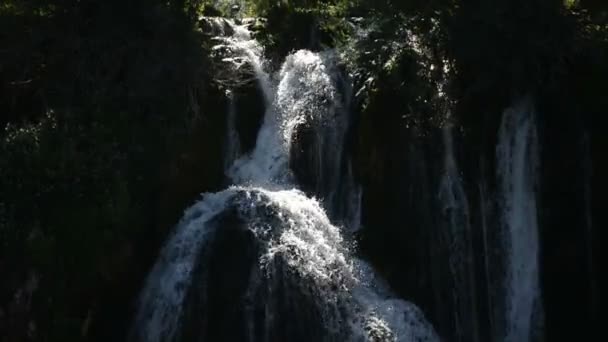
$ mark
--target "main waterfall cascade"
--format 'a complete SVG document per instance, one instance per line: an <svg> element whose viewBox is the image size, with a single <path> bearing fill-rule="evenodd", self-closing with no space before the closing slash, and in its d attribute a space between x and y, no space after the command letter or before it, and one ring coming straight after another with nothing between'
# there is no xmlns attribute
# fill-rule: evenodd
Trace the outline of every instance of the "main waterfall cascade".
<svg viewBox="0 0 608 342"><path fill-rule="evenodd" d="M226 60L238 67L250 62L265 94L267 109L255 148L249 155L240 156L226 172L236 185L218 193L203 195L203 199L188 209L163 249L144 287L130 340L147 341L204 340L213 341L430 341L439 339L415 305L392 297L389 290L374 274L370 266L354 257L348 239L349 226L340 228L332 223L319 201L299 191L290 164L293 140L299 127L308 125L344 132L346 111L337 109L342 101L336 85L331 53L296 52L287 58L280 72L278 86L273 86L264 70L259 45L250 36L245 26L230 25L235 33L229 38L221 38L222 47L232 50L234 57ZM324 155L317 158L319 165L327 165L329 156ZM228 138L235 144L234 133L229 125ZM343 143L331 139L316 146ZM230 159L238 149L233 146L228 149ZM341 177L332 173L323 175L324 179ZM343 140L343 132L334 137ZM325 194L337 193L333 188ZM333 172L329 166L320 168Z"/></svg>
<svg viewBox="0 0 608 342"><path fill-rule="evenodd" d="M209 19L217 44L214 49L230 71L226 77L256 82L265 105L265 112L254 149L248 154L242 148L236 122L240 114L236 104L238 82L228 82L224 163L226 176L231 186L221 192L204 194L201 200L189 208L162 250L142 292L130 337L134 341L438 341L438 334L416 306L393 296L387 285L375 275L372 266L354 257L352 233L360 227L362 190L355 182L347 144L351 113L351 87L336 65L338 57L333 51L315 52L300 50L287 57L278 73L269 73L260 44L253 38L246 25L237 25L227 19ZM447 116L441 132L444 145L435 208L441 211L437 226L439 232L437 246L447 250L445 276L450 322L437 322L451 327L450 336L459 341L482 341L485 337L497 341L537 341L542 335L542 315L539 279L539 246L536 193L539 148L532 100L521 100L503 113L495 156L497 185L482 175L478 185L478 208L472 205L455 149L454 125L449 114L449 102L445 104ZM414 40L414 47L424 58L423 49ZM444 96L442 82L437 93L440 98Z"/></svg>

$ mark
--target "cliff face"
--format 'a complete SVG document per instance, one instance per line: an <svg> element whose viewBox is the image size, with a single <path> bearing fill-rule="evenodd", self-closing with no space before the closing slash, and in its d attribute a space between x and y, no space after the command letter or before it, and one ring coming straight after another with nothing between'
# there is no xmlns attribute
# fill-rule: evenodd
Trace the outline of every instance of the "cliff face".
<svg viewBox="0 0 608 342"><path fill-rule="evenodd" d="M484 84L475 83L498 76L493 70L465 69L450 77L451 104L454 158L465 196L460 199L467 213L460 235L467 245L461 252L469 257L459 261L471 275L467 280L454 272L450 237L445 222L458 207L444 207L441 179L446 172L444 124L431 119L441 113L425 114L425 105L407 96L409 90L395 91L400 83L412 83L412 78L405 72L377 82L377 90L368 98L359 115L357 154L360 180L363 187L363 230L361 237L360 248L384 273L396 291L418 303L430 316L439 331L450 340L463 341L501 339L501 310L510 304L504 302L505 289L495 280L505 275L505 257L495 244L500 240L501 192L497 175L503 171L497 161L500 126L504 110L524 95L533 99L536 115L539 152L538 181L534 188L538 209L540 291L542 299L544 334L534 338L548 340L589 336L598 328L597 302L602 295L598 293L597 267L599 260L596 228L603 220L598 208L596 191L605 185L596 172L606 165L597 152L606 141L598 132L605 108L601 97L589 98L596 91L579 81L589 57L583 53L566 56L570 64L557 66L546 60L535 74L526 74L525 80L496 79ZM466 280L472 295L454 295L454 287ZM541 56L533 54L529 57L513 57L514 69ZM606 49L597 45L594 54L603 55ZM596 64L597 72L604 74L606 69ZM588 81L595 84L599 79L591 76ZM572 93L578 86L587 90ZM551 66L560 68L555 75ZM579 313L576 318L570 317L572 312ZM454 312L467 313L455 317Z"/></svg>
<svg viewBox="0 0 608 342"><path fill-rule="evenodd" d="M533 197L536 213L525 217L537 227L538 286L525 309L532 317L531 340L585 339L598 331L602 284L598 262L603 255L599 227L606 227L601 195L606 187L606 89L608 49L601 6L588 4L594 14L563 12L561 2L523 1L484 5L472 0L456 10L413 15L378 12L369 18L342 20L334 27L312 12L273 11L269 20L250 21L274 70L291 50L336 48L339 101L340 132L313 125L298 126L289 163L303 191L321 198L336 223L360 218L361 229L353 234L358 254L371 262L398 295L419 305L441 336L450 341L503 341L511 324L508 313L514 291L509 287L512 242L505 243L505 163L500 162L501 131L508 109L525 99L536 139L523 147L526 201ZM160 5L138 18L136 25L122 16L108 32L88 25L113 21L112 11L75 7L77 12L66 11L38 20L31 38L20 21L3 21L14 25L10 45L20 54L0 54L8 68L0 69L0 105L7 114L0 121L7 129L1 133L0 182L0 335L9 341L62 339L119 340L126 335L140 287L162 243L183 212L203 192L221 190L226 184L228 134L234 130L241 155L253 150L266 107L263 90L247 62L235 73L224 67L223 55L211 50L214 36L229 34L230 26L220 18L203 18L193 31L194 22ZM241 236L241 223L228 219L229 230L218 238L218 258L223 260L228 237L235 234L237 246L248 246L250 236ZM227 284L235 281L219 270L225 265L214 259L211 272ZM209 291L230 302L227 289L213 286ZM218 322L216 334L242 334ZM230 260L238 270L251 260ZM191 335L196 333L196 323L188 322Z"/></svg>
<svg viewBox="0 0 608 342"><path fill-rule="evenodd" d="M535 175L529 191L537 208L531 220L537 221L538 293L529 308L534 319L529 333L532 340L551 340L565 336L571 337L590 336L597 327L598 313L596 303L600 297L597 273L599 254L597 227L602 225L598 192L604 181L596 174L606 166L600 152L605 140L600 132L605 99L596 91L606 70L597 63L606 52L604 44L575 39L573 22L562 22L559 34L570 42L556 42L557 33L550 35L528 21L537 36L546 37L548 46L523 46L497 32L466 39L462 35L476 28L457 22L443 22L439 24L405 20L390 35L381 30L396 23L381 23L365 37L352 37L354 47L357 55L344 54L341 76L343 105L350 112L343 146L335 157L341 161L338 179L344 180L349 171L361 188L361 230L356 233L359 254L372 262L396 293L417 303L428 316L440 334L448 340L472 341L503 340L510 326L508 315L513 291L507 284L511 258L505 250L509 244L504 242L505 190L501 180L505 165L499 161L502 128L509 108L524 100L533 114L538 160L530 167ZM329 196L322 175L329 157L325 152L327 137L311 126L301 126L296 134L291 166L305 191L325 199ZM260 90L251 82L235 89L241 102L236 119L239 134L247 149L251 148L261 120L259 106ZM313 19L302 29L292 48L323 49L319 41L312 41L317 24ZM284 44L276 50L269 44L267 54L280 61L289 49ZM590 47L592 53L578 53L569 43ZM480 52L472 46L500 46L498 53L488 48ZM272 34L272 25L283 27L271 21L260 35ZM543 10L531 8L532 17ZM590 68L598 74L591 77ZM463 12L463 19L472 14Z"/></svg>

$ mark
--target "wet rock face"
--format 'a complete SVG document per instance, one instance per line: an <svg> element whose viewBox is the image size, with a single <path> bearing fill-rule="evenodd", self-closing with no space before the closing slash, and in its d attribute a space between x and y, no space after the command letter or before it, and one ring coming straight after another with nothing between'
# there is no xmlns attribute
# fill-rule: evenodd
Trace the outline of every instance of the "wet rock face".
<svg viewBox="0 0 608 342"><path fill-rule="evenodd" d="M235 124L239 137L241 143L242 153L248 153L252 151L255 146L258 133L262 124L266 107L263 93L258 83L253 79L245 83L235 89L233 95L234 97L236 113Z"/></svg>
<svg viewBox="0 0 608 342"><path fill-rule="evenodd" d="M577 115L578 107L567 101L552 98L543 103L544 112L551 114L544 116L542 135L543 157L541 165L542 174L539 192L542 200L540 218L542 230L541 235L543 247L541 256L542 266L541 272L545 309L546 341L561 340L593 339L598 329L598 313L595 307L599 301L597 290L597 266L599 246L597 236L602 217L597 209L597 189L601 189L600 182L606 182L592 175L599 175L599 170L605 170L605 159L593 155L593 151L600 149L597 144L604 140L601 146L605 146L605 134L599 135L581 121L583 113Z"/></svg>
<svg viewBox="0 0 608 342"><path fill-rule="evenodd" d="M440 239L438 227L440 212L436 204L437 184L436 180L440 178L440 150L435 148L440 133L426 137L417 136L416 132L404 129L397 124L392 127L377 127L371 122L361 122L359 136L361 148L358 152L363 191L362 232L360 246L362 252L372 260L399 295L405 298L415 298L415 302L431 317L434 326L444 338L453 330L450 305L449 270L447 263L447 250L439 243Z"/></svg>
<svg viewBox="0 0 608 342"><path fill-rule="evenodd" d="M313 194L320 194L319 189L323 186L317 176L321 174L320 169L322 162L320 158L319 148L315 130L311 125L304 125L297 128L295 135L291 152L290 161L291 167L301 187L306 193Z"/></svg>
<svg viewBox="0 0 608 342"><path fill-rule="evenodd" d="M226 19L221 17L210 17L204 16L199 18L199 25L203 33L212 36L228 36L233 34L234 32L232 27Z"/></svg>
<svg viewBox="0 0 608 342"><path fill-rule="evenodd" d="M264 31L266 28L267 24L267 20L264 18L242 18L241 23L247 27L252 33L257 34Z"/></svg>
<svg viewBox="0 0 608 342"><path fill-rule="evenodd" d="M555 96L538 99L540 156L539 183L537 188L540 256L539 267L544 316L544 336L534 335L531 340L585 339L593 334L598 318L597 303L599 299L597 273L600 247L597 241L598 231L604 220L598 204L602 202L596 189L605 188L605 177L593 176L606 169L605 158L599 157L606 140L600 128L591 128L579 119L584 115L568 100L558 101ZM358 151L360 171L364 188L363 205L364 226L371 227L362 232L361 250L370 257L396 290L405 297L412 298L428 313L434 325L447 340L472 340L465 335L457 336L453 321L450 270L447 262L449 254L442 241L440 220L445 213L437 205L437 180L442 176L441 141L436 138L411 135L395 126L375 124L372 117L361 123L358 135L360 143ZM490 316L505 310L499 283L486 283L486 277L500 278L504 261L499 251L482 249L484 238L491 246L501 239L494 228L499 225L499 190L494 176L498 170L495 160L499 113L465 126L466 133L456 142L458 162L463 174L464 187L470 206L475 258L475 275L478 292L490 294L479 300L480 340L500 340L504 328ZM480 204L486 206L487 216L484 224ZM482 236L482 224L488 225L488 236ZM482 105L469 109L476 113L482 113ZM485 271L484 257L488 258L491 268ZM481 186L485 187L485 199L480 197Z"/></svg>
<svg viewBox="0 0 608 342"><path fill-rule="evenodd" d="M246 340L246 333L244 317L244 298L252 271L255 266L259 252L257 243L253 234L234 212L227 212L219 215L210 224L215 226L216 233L209 244L209 248L203 250L199 258L199 262L194 272L193 285L189 292L182 325L182 335L185 340L196 341L237 341Z"/></svg>

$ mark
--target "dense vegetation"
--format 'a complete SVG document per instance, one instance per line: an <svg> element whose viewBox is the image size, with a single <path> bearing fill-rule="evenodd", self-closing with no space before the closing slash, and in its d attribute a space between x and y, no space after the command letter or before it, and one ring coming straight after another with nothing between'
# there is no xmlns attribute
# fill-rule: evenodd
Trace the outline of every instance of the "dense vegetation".
<svg viewBox="0 0 608 342"><path fill-rule="evenodd" d="M161 242L182 211L201 192L220 188L222 180L221 148L225 106L221 85L213 81L217 71L210 57L208 36L198 27L198 15L231 15L231 2L172 0L168 1L6 0L0 4L0 338L7 341L122 340L129 322L133 300ZM488 139L485 128L495 126L499 112L515 96L528 93L539 94L541 105L560 109L553 120L592 127L600 124L608 104L605 82L608 77L608 6L601 1L522 0L480 1L475 0L287 1L251 0L240 10L245 15L266 17L269 21L259 34L269 57L277 64L292 49L335 47L354 51L346 62L358 90L364 88L359 97L358 174L371 190L384 187L394 161L388 156L402 148L407 138L423 136L428 127L440 125L436 87L446 80L447 95L457 104L454 111L474 144ZM411 285L399 276L401 259L380 250L416 252L402 245L406 232L386 228L364 234L363 250L374 257L388 277L406 295L420 290L426 284ZM372 204L383 194L370 191L368 220L390 226L391 217ZM353 41L353 17L362 17L373 29L366 39ZM414 32L428 51L422 55L403 45L391 45L386 42L405 42ZM434 65L433 72L420 67ZM449 78L439 70L449 70Z"/></svg>
<svg viewBox="0 0 608 342"><path fill-rule="evenodd" d="M195 194L217 182L212 166L199 167L188 152L192 146L217 144L211 135L200 131L204 120L211 125L201 104L214 97L208 68L204 67L208 55L202 35L194 29L194 20L179 2L134 1L127 5L121 1L34 1L4 1L0 7L0 88L1 135L0 151L0 335L7 339L73 340L109 333L110 340L117 329L102 325L127 326L128 314L114 309L131 300L149 264L149 255ZM188 169L197 174L181 189L176 180L186 181ZM220 158L212 153L205 158Z"/></svg>

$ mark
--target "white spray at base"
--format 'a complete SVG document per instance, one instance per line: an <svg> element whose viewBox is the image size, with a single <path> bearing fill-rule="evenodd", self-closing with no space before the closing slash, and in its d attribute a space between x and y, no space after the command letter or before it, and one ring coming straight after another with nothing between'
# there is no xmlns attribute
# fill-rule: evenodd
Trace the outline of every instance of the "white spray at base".
<svg viewBox="0 0 608 342"><path fill-rule="evenodd" d="M539 239L536 196L537 170L539 162L538 142L533 105L529 100L523 100L504 112L499 134L499 143L497 149L497 164L500 193L502 193L502 228L504 248L506 257L506 309L504 341L522 342L534 340L539 332L538 326L542 320L541 300L539 282Z"/></svg>
<svg viewBox="0 0 608 342"><path fill-rule="evenodd" d="M332 102L337 92L322 55L308 51L298 51L288 57L281 70L276 95L266 95L267 109L254 151L250 155L239 158L229 170L229 175L237 185L215 194L204 194L203 199L188 209L172 236L167 242L143 289L133 328L132 339L142 341L172 341L180 339L180 324L197 265L202 262L200 258L219 228L211 222L226 210L234 209L263 247L243 304L251 332L260 324L265 334L247 333L247 341L272 341L272 331L279 328L281 306L297 306L298 303L278 303L275 298L286 277L301 284L302 292L309 296L323 326L321 341L436 341L437 336L419 309L412 304L393 298L390 292L375 276L370 266L354 257L339 228L331 223L326 212L318 201L296 190L289 162L292 140L299 125L316 120L326 120L331 125L332 119L325 117L327 104ZM246 28L237 26L233 37L224 41L243 53L238 57L258 66L263 65L259 45L243 32ZM273 88L263 81L269 79L262 67L253 67L265 91ZM263 323L247 305L263 305ZM265 294L260 302L252 296L261 290ZM289 310L298 312L298 307L290 307ZM260 209L271 214L260 215Z"/></svg>

